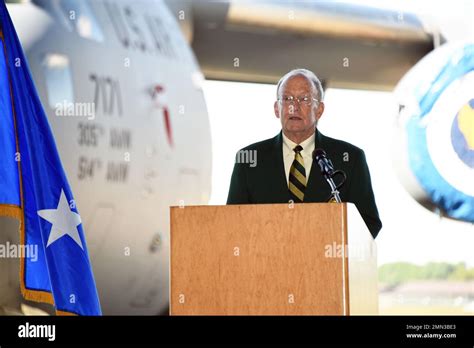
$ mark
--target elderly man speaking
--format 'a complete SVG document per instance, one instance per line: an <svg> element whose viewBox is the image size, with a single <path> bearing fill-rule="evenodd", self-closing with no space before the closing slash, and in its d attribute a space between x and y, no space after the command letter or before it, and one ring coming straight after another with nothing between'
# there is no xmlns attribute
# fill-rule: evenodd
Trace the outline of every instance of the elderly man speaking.
<svg viewBox="0 0 474 348"><path fill-rule="evenodd" d="M374 197L369 171L363 150L346 142L325 136L317 128L318 121L324 112L324 93L321 83L314 73L305 69L296 69L289 72L281 78L277 86L277 100L274 104L275 116L281 120L282 131L273 138L249 145L238 152L255 152L257 156L257 164L253 166L236 161L232 175L227 204L285 203L292 201L296 203L315 202L328 202L332 196L330 187L313 159L312 154L315 148L324 149L336 169L346 172L347 180L340 189L340 197L343 202L350 202L355 204L374 238L376 237L382 227Z"/></svg>

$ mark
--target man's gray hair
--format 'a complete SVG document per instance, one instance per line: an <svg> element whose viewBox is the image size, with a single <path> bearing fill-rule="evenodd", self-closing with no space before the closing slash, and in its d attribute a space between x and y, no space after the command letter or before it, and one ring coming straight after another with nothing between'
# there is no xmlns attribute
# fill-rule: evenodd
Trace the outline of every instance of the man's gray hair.
<svg viewBox="0 0 474 348"><path fill-rule="evenodd" d="M307 69L299 68L298 69L294 69L285 74L279 81L277 85L277 89L276 93L277 95L277 99L281 98L280 97L280 88L283 83L288 79L295 76L303 76L307 78L313 85L317 93L317 99L323 102L324 98L324 91L321 83L318 77L311 71Z"/></svg>

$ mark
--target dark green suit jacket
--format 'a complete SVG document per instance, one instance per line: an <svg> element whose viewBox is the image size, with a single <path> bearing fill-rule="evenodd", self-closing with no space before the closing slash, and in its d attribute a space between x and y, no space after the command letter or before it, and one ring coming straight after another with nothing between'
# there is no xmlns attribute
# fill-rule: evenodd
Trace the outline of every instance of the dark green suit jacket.
<svg viewBox="0 0 474 348"><path fill-rule="evenodd" d="M252 167L249 163L240 163L236 161L233 171L228 197L227 204L287 203L290 198L284 166L282 144L283 139L281 131L276 137L252 144L240 150L256 150L256 165ZM349 143L328 137L316 130L315 147L325 150L335 169L343 170L347 174L347 179L343 187L339 189L341 201L354 203L358 209L367 226L375 239L382 226L375 201L371 183L370 175L363 150ZM320 171L319 165L314 160L313 162L304 197L304 202L327 202L331 196L330 188Z"/></svg>

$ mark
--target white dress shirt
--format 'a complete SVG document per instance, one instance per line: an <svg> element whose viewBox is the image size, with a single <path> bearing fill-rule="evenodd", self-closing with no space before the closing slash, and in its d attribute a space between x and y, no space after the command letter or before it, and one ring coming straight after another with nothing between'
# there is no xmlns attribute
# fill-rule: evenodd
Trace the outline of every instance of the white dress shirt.
<svg viewBox="0 0 474 348"><path fill-rule="evenodd" d="M312 155L315 148L315 133L298 145L300 145L303 149L301 153L304 163L306 177L306 181L308 181L313 160ZM295 153L293 150L298 144L295 143L291 140L282 132L283 138L283 156L285 171L287 182L289 185L289 174L291 166L295 158Z"/></svg>

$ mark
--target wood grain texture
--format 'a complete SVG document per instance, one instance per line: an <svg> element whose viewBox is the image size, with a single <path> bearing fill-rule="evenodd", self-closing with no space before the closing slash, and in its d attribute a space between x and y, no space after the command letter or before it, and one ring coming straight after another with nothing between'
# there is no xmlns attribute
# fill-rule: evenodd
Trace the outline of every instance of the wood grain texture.
<svg viewBox="0 0 474 348"><path fill-rule="evenodd" d="M307 203L294 205L278 204L171 207L171 265L170 314L176 315L348 315L348 266L346 257L328 257L328 246L346 245L347 237L345 218L346 204Z"/></svg>

